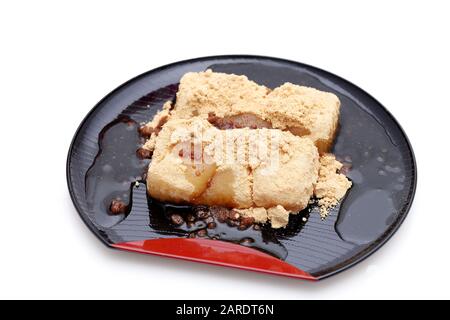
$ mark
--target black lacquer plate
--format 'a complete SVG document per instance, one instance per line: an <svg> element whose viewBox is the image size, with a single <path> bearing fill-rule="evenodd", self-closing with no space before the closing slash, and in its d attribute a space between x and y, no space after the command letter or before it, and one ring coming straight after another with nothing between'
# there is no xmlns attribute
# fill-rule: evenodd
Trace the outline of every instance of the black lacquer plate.
<svg viewBox="0 0 450 320"><path fill-rule="evenodd" d="M284 275L314 280L330 276L351 266L369 256L384 244L399 227L409 211L414 195L417 177L415 160L411 146L405 134L393 116L376 100L364 91L351 83L331 73L300 63L274 58L255 56L236 56L207 57L174 63L145 73L127 82L109 94L96 105L83 121L76 133L69 151L67 166L67 175L69 190L76 209L89 228L108 246L118 248ZM131 155L140 143L136 133L137 124L150 120L166 100L174 100L181 75L191 71L203 71L208 69L219 72L241 74L272 89L286 82L308 86L335 93L341 101L340 127L332 151L348 168L347 176L352 180L353 185L343 202L331 212L328 218L322 221L314 205L292 219L286 229L269 232L261 235L263 247L254 248L220 240L186 239L186 233L170 225L156 208L158 204L146 196L145 185L136 186L135 182L143 179L140 174L149 162L136 162ZM124 174L123 185L117 188L130 203L131 208L126 214L115 216L106 214L111 173L108 165L92 169L102 147L102 139L109 135L109 139L129 147L130 155L123 153L118 161L113 149L96 163L107 163L113 156L122 172L113 174ZM174 252L173 238L190 240L176 243L178 247L186 246ZM118 123L129 123L122 128L116 127L117 133L107 130ZM89 170L97 170L94 179L86 177ZM241 255L254 258L242 263ZM91 197L93 189L98 197ZM270 250L276 244L275 254Z"/></svg>

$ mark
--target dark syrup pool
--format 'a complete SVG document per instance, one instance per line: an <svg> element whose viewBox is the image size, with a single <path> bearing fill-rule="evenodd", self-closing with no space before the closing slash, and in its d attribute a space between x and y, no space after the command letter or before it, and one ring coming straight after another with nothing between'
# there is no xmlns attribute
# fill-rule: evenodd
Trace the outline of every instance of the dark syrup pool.
<svg viewBox="0 0 450 320"><path fill-rule="evenodd" d="M86 188L87 202L90 210L95 213L95 219L97 223L105 227L110 227L123 220L131 210L132 204L132 187L136 182L144 180L144 176L150 160L146 159L141 159L135 154L144 141L137 133L139 125L128 117L122 116L105 127L101 132L99 138L99 146L100 150L93 164L89 169L86 175L86 180L85 184ZM110 207L113 200L121 201L126 207L123 213L119 214L110 214Z"/></svg>

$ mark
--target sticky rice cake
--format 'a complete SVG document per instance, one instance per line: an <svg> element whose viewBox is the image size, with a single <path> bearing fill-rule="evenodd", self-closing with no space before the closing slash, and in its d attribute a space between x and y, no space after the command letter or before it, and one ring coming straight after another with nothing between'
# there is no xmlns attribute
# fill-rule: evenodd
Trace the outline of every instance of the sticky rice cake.
<svg viewBox="0 0 450 320"><path fill-rule="evenodd" d="M309 139L295 136L289 132L273 129L254 129L244 128L240 129L220 130L211 125L208 121L200 117L189 119L171 119L163 127L156 138L155 148L147 177L147 186L149 194L158 200L179 203L214 205L243 209L254 207L270 208L279 205L290 211L300 211L306 207L313 192L313 188L318 176L319 160L317 149ZM255 148L271 150L278 157L273 164L271 158L258 154L257 158L250 156ZM191 145L191 150L200 151L192 153L186 159L182 145L187 142ZM193 157L197 160L197 164L192 164ZM223 149L218 147L227 144Z"/></svg>
<svg viewBox="0 0 450 320"><path fill-rule="evenodd" d="M206 117L213 113L216 117L225 118L240 115L252 114L269 123L272 128L290 131L295 135L309 137L318 148L321 154L328 151L333 141L338 124L340 102L337 96L331 93L325 92L312 88L286 83L272 91L268 88L258 84L241 75L218 73L208 70L204 72L194 72L187 73L181 78L175 106L171 112L171 118L187 119L196 116Z"/></svg>

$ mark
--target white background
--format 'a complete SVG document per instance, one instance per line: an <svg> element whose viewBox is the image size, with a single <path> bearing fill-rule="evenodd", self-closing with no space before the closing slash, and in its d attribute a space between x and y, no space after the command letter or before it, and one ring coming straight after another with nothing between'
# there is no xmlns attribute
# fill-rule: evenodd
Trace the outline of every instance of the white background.
<svg viewBox="0 0 450 320"><path fill-rule="evenodd" d="M448 1L335 1L192 1L2 1L0 5L0 101L1 105L0 208L0 298L230 298L319 299L342 298L450 298L450 241L449 185L449 97L449 33L450 29ZM331 71L357 84L381 101L399 121L409 136L416 154L419 172L418 188L412 210L402 227L381 250L352 269L319 283L315 283L111 250L99 242L80 220L70 200L65 179L65 161L70 141L81 120L97 101L113 89L130 78L155 67L180 60L202 56L235 53L267 55L300 61Z"/></svg>

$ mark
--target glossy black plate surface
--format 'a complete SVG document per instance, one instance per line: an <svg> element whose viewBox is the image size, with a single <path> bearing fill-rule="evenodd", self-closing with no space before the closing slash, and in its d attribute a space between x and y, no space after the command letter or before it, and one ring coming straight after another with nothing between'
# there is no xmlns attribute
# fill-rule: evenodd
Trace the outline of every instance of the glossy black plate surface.
<svg viewBox="0 0 450 320"><path fill-rule="evenodd" d="M220 72L243 74L258 83L273 88L287 82L308 86L335 93L341 100L340 128L332 152L350 168L347 174L354 185L340 206L334 209L326 220L321 220L315 207L311 207L306 224L299 218L291 221L286 229L274 233L276 240L288 251L284 261L309 273L318 279L324 278L349 267L370 255L386 242L399 227L409 211L414 195L417 176L413 152L407 137L393 116L375 99L358 87L335 75L308 65L274 58L253 56L220 56L195 59L172 64L145 73L127 82L112 92L99 102L83 121L76 134L69 151L67 169L69 190L76 208L89 228L107 245L116 243L147 239L186 236L170 228L162 228L158 216L153 214L145 193L145 187L132 188L132 210L127 216L117 217L107 216L101 206L89 205L86 193L86 174L99 152L99 136L104 128L119 117L126 117L139 123L150 120L165 101L174 99L179 79L186 72L210 69Z"/></svg>

